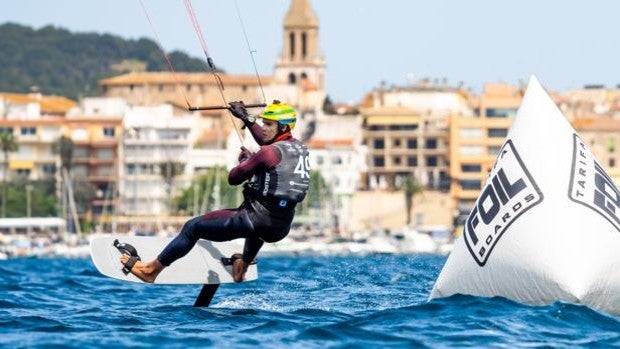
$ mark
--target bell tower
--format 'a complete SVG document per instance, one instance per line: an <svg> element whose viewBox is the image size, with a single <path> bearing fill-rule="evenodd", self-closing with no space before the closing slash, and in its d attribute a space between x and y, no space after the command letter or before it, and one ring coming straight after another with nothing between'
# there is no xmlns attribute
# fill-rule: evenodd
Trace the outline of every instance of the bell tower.
<svg viewBox="0 0 620 349"><path fill-rule="evenodd" d="M318 43L319 39L318 34L319 25L318 18L312 8L310 0L293 0L284 20L283 43L282 52L277 62L274 75L275 79L281 83L298 86L304 90L324 91L324 83L325 61L319 51Z"/></svg>

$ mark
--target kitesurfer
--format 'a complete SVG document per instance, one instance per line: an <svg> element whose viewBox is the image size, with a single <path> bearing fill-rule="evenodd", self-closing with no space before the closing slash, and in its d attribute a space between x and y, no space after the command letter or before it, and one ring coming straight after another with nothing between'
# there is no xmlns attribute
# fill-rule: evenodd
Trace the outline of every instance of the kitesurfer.
<svg viewBox="0 0 620 349"><path fill-rule="evenodd" d="M178 235L166 246L156 259L146 262L141 261L137 255L123 254L120 259L125 268L145 282L154 282L160 272L175 261L184 256L192 249L199 239L214 241L228 241L239 238L245 238L243 253L236 254L232 257L234 282L242 282L249 266L255 258L264 242L272 243L282 240L289 232L294 215L296 204L303 200L309 187L310 174L308 152L306 146L292 136L291 132L294 128L297 120L297 112L290 106L277 100L266 107L261 116L263 126L258 124L255 117L249 114L243 102L229 102L229 111L243 122L261 148L254 154L242 146L239 156L239 164L230 171L228 181L232 186L244 183L244 201L238 208L217 210L191 219L186 222Z"/></svg>

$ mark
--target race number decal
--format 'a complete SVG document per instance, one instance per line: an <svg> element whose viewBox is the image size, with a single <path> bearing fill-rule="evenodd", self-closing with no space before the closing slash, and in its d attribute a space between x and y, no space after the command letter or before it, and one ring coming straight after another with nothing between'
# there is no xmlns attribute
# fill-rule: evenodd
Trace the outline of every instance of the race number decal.
<svg viewBox="0 0 620 349"><path fill-rule="evenodd" d="M498 241L508 229L520 216L543 200L543 195L525 166L511 140L508 140L502 148L494 167L490 173L484 188L466 222L463 234L468 249L478 265L484 266Z"/></svg>
<svg viewBox="0 0 620 349"><path fill-rule="evenodd" d="M616 230L620 231L620 192L613 182L582 141L577 134L574 134L574 142L572 168L571 177L568 196L573 201L585 205L604 217L614 226Z"/></svg>
<svg viewBox="0 0 620 349"><path fill-rule="evenodd" d="M300 175L302 179L306 178L310 178L310 168L309 157L300 155L299 158L297 165L295 167L294 173Z"/></svg>

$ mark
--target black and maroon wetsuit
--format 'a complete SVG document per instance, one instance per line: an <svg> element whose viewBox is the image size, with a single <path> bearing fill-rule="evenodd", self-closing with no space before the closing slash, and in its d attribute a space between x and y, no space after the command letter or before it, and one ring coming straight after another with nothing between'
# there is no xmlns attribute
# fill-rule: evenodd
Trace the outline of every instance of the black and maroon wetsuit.
<svg viewBox="0 0 620 349"><path fill-rule="evenodd" d="M245 201L238 208L217 210L191 219L185 223L180 233L158 256L158 260L165 266L186 255L200 238L213 241L228 241L239 238L245 238L243 260L249 263L255 258L264 242L275 242L281 240L288 234L295 211L295 205L304 198L309 186L308 152L306 147L288 132L279 136L272 142L265 144L259 136L262 132L262 127L256 123L249 127L254 138L261 147L259 151L241 163L230 171L228 180L230 185L238 185L254 177L254 181L245 183L243 192Z"/></svg>

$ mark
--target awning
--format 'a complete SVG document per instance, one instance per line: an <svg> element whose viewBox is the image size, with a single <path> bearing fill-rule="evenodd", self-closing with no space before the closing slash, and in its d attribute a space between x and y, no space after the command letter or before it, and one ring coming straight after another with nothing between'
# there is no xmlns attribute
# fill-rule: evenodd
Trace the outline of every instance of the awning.
<svg viewBox="0 0 620 349"><path fill-rule="evenodd" d="M9 163L9 169L13 170L26 169L32 169L34 166L34 161L28 160L10 160Z"/></svg>

